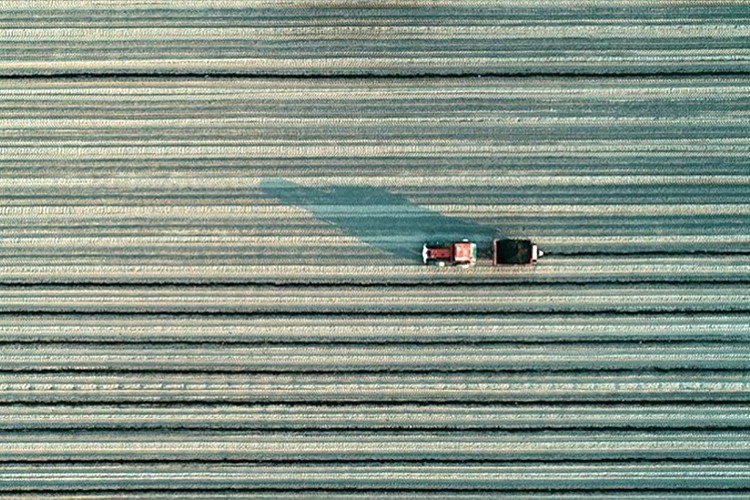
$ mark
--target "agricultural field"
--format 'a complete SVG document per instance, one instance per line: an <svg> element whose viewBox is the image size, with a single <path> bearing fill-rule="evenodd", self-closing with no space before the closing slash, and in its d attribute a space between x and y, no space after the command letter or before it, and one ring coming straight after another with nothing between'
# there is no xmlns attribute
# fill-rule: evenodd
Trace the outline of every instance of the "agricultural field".
<svg viewBox="0 0 750 500"><path fill-rule="evenodd" d="M750 10L741 2L407 0L365 9L347 1L132 1L114 7L81 0L34 0L22 7L0 4L0 438L0 493L15 498L430 498L654 496L746 497L750 490ZM471 269L425 267L420 256L423 242L465 239L478 243L479 262ZM490 242L498 237L532 238L546 254L536 266L492 267Z"/></svg>

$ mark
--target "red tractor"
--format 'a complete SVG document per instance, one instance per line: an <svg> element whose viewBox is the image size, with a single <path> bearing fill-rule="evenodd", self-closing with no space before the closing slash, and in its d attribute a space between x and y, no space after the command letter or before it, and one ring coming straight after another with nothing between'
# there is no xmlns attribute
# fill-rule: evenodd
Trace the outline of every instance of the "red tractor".
<svg viewBox="0 0 750 500"><path fill-rule="evenodd" d="M422 251L423 262L427 265L448 266L455 266L468 267L472 266L476 263L477 255L477 245L465 239L458 242L447 244L424 244Z"/></svg>

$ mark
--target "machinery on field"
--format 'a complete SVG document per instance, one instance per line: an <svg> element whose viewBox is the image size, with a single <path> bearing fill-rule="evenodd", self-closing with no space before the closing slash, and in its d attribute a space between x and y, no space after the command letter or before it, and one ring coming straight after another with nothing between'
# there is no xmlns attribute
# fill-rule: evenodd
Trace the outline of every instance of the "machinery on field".
<svg viewBox="0 0 750 500"><path fill-rule="evenodd" d="M466 239L460 241L448 243L425 243L421 251L424 265L470 267L476 265L477 255L477 244ZM535 243L527 239L520 239L501 238L493 240L492 246L492 262L493 266L512 265L533 265L544 254Z"/></svg>
<svg viewBox="0 0 750 500"><path fill-rule="evenodd" d="M466 239L460 241L447 244L438 243L432 244L424 244L422 251L423 263L427 265L448 266L457 266L468 267L472 266L476 263L477 255L477 245Z"/></svg>

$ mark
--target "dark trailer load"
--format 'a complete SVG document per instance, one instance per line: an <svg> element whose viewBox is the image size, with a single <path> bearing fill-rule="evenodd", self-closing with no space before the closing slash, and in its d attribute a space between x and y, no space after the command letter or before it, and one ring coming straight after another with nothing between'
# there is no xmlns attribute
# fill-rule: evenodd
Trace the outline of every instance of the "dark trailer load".
<svg viewBox="0 0 750 500"><path fill-rule="evenodd" d="M524 264L534 264L543 254L531 240L503 239L495 239L493 242L493 265Z"/></svg>

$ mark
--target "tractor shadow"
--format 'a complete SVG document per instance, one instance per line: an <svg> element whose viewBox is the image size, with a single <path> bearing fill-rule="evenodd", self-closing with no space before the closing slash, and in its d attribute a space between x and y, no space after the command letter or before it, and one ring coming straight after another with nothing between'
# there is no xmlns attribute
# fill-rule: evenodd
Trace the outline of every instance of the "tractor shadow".
<svg viewBox="0 0 750 500"><path fill-rule="evenodd" d="M478 257L487 259L491 254L491 243L493 238L502 237L496 228L461 219L446 216L414 204L405 196L392 193L381 188L366 186L328 186L324 188L317 188L302 186L284 179L274 178L261 181L261 190L264 195L276 199L283 205L296 206L307 210L318 220L334 225L346 234L355 237L368 245L410 262L421 262L421 249L424 242L450 242L466 238L478 244Z"/></svg>

